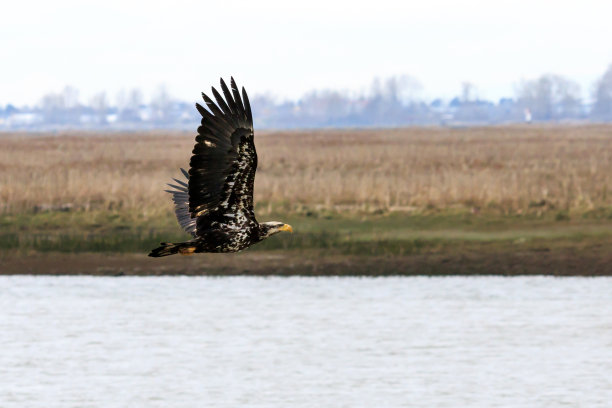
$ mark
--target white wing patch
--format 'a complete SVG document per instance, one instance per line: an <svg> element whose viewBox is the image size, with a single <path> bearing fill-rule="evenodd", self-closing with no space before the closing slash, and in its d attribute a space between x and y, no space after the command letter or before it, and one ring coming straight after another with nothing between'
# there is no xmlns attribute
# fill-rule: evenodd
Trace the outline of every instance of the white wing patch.
<svg viewBox="0 0 612 408"><path fill-rule="evenodd" d="M172 179L179 184L178 185L168 184L173 190L164 190L171 194L175 207L175 214L180 226L194 237L196 237L196 218L192 218L189 209L189 199L188 184L178 179ZM181 172L189 182L189 175L185 170L181 168Z"/></svg>

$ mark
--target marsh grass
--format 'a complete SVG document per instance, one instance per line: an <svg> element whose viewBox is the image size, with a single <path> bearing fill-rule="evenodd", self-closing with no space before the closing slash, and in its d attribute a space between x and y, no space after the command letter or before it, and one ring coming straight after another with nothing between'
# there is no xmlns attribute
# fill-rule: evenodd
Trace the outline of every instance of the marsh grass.
<svg viewBox="0 0 612 408"><path fill-rule="evenodd" d="M556 213L561 217L609 209L612 203L612 126L518 126L465 129L428 128L275 132L257 132L256 141L259 159L255 196L258 214L337 211L378 212L431 212L457 209L504 214L533 214ZM0 212L7 214L30 213L37 211L128 212L149 220L165 217L171 210L170 198L163 191L166 182L180 174L178 168L188 166L194 134L189 132L136 132L111 134L85 134L69 133L47 134L0 134Z"/></svg>

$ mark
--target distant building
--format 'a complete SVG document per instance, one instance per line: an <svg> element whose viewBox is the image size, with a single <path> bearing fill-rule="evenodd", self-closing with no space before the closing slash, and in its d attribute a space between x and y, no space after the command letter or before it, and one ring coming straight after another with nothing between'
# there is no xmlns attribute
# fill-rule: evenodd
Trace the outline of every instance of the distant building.
<svg viewBox="0 0 612 408"><path fill-rule="evenodd" d="M525 108L524 111L524 121L527 123L531 123L532 119L532 115L530 110L527 108Z"/></svg>

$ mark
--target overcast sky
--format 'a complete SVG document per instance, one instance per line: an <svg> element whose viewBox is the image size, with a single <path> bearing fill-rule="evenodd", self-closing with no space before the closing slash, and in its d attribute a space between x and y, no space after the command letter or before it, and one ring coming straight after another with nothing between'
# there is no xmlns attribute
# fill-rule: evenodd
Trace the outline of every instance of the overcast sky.
<svg viewBox="0 0 612 408"><path fill-rule="evenodd" d="M612 62L612 2L587 0L566 2L525 0L401 1L378 0L362 3L356 1L308 0L295 7L290 1L165 1L56 1L12 1L4 5L0 18L0 104L36 104L46 92L60 92L67 84L79 88L81 101L87 101L95 92L106 91L112 102L119 90L139 87L148 98L160 84L165 84L171 95L186 101L197 101L200 92L218 83L219 76L233 77L252 94L267 92L279 97L296 98L307 90L330 88L351 91L367 90L373 77L408 74L418 79L423 86L422 97L428 99L438 96L449 98L460 93L461 82L468 81L476 86L480 97L492 99L514 95L514 86L521 80L552 72L575 79L582 87L584 98L590 94L592 84Z"/></svg>

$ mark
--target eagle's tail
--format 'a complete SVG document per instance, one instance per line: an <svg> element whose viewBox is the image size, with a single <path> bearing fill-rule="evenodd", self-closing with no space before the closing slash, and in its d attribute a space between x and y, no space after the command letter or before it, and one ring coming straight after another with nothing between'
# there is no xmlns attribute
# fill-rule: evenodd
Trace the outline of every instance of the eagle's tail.
<svg viewBox="0 0 612 408"><path fill-rule="evenodd" d="M162 257L172 255L179 253L182 255L191 255L196 252L196 247L193 241L188 242L174 243L166 243L162 242L160 247L154 249L150 252L148 256L153 257Z"/></svg>

